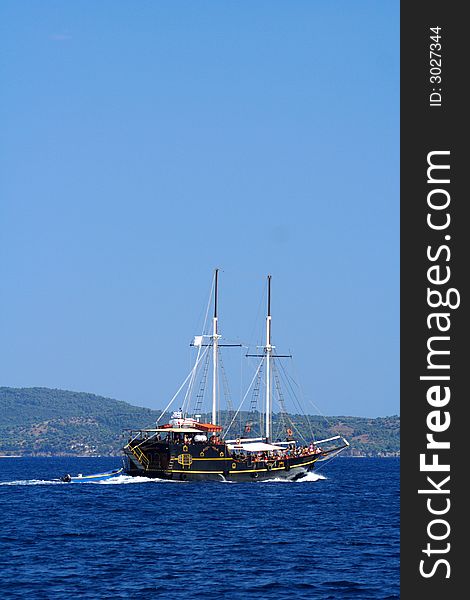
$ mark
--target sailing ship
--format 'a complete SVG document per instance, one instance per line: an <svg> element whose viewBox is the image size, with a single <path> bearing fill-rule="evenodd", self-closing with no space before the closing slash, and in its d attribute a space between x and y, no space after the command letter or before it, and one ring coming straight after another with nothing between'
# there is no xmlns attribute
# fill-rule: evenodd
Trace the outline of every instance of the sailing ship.
<svg viewBox="0 0 470 600"><path fill-rule="evenodd" d="M273 391L276 361L287 356L277 354L271 339L271 275L267 279L267 308L264 345L259 354L245 355L260 359L252 382L264 380L264 411L257 412L261 417L261 435L252 438L252 421L248 420L238 435L230 434L239 410L225 429L220 422L219 397L219 355L221 346L241 346L241 344L222 344L218 328L218 282L219 270L215 269L213 283L213 307L212 330L210 334L195 337L192 345L198 351L195 364L183 383L161 414L155 427L129 431L129 440L123 449L126 464L125 470L128 475L186 481L193 480L217 480L248 481L286 478L295 481L314 469L317 463L331 459L350 445L340 434L321 440L306 440L294 423L287 421L287 414L280 395L282 419L278 419L285 427L282 435L273 435ZM212 410L209 422L202 422L198 402L193 414L189 414L189 399L195 386L196 375L204 362L202 381L205 387L208 373L208 359L212 354ZM182 408L172 412L168 423L159 425L160 420L167 412L186 385L186 392Z"/></svg>

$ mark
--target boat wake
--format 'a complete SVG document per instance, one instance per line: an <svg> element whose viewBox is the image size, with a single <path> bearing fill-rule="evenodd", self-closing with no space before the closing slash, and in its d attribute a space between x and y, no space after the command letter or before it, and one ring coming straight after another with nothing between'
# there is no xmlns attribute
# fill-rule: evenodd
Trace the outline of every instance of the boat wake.
<svg viewBox="0 0 470 600"><path fill-rule="evenodd" d="M325 480L328 478L323 475L316 473L309 472L302 477L295 481L298 483L299 482L314 482L320 480Z"/></svg>
<svg viewBox="0 0 470 600"><path fill-rule="evenodd" d="M98 481L86 481L80 482L81 485L85 484L90 485L120 485L146 483L177 483L181 484L186 482L178 480L161 479L138 476L119 475L106 480ZM48 485L72 485L57 479L51 480L39 480L34 479L30 480L21 480L0 482L0 486L25 486ZM259 483L296 483L313 482L327 479L325 476L314 473L307 473L295 481L284 478L273 478ZM236 481L222 479L219 483L227 483L232 484Z"/></svg>
<svg viewBox="0 0 470 600"><path fill-rule="evenodd" d="M181 483L183 482L143 477L134 477L125 475L121 475L102 481L84 481L80 482L80 485L86 484L89 485L119 485L126 484L149 483ZM70 482L64 482L58 479L48 480L37 480L33 479L31 480L21 480L0 482L0 486L25 486L48 485L65 485L70 486ZM74 484L73 487L77 487Z"/></svg>
<svg viewBox="0 0 470 600"><path fill-rule="evenodd" d="M120 475L106 480L93 482L98 485L121 485L126 484L149 483L185 483L178 480L174 480L154 478L139 476Z"/></svg>
<svg viewBox="0 0 470 600"><path fill-rule="evenodd" d="M295 480L283 478L276 478L265 480L264 483L296 483L315 482L319 480L324 480L328 479L324 476L319 474L309 472L303 476Z"/></svg>
<svg viewBox="0 0 470 600"><path fill-rule="evenodd" d="M0 482L0 486L18 486L39 485L55 485L64 483L59 480L17 480L15 481L8 481Z"/></svg>

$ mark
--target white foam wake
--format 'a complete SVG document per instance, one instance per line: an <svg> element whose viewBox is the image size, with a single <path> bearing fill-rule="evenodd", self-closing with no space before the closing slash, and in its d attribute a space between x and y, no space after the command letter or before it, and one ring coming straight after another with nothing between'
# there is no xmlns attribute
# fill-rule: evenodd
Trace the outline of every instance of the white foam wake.
<svg viewBox="0 0 470 600"><path fill-rule="evenodd" d="M308 472L303 476L295 480L284 478L277 477L275 478L264 480L265 483L295 483L314 482L327 479L325 476L312 472Z"/></svg>
<svg viewBox="0 0 470 600"><path fill-rule="evenodd" d="M326 480L327 478L323 475L316 473L312 472L308 472L306 475L301 478L300 478L295 482L312 482L320 480Z"/></svg>
<svg viewBox="0 0 470 600"><path fill-rule="evenodd" d="M185 483L178 480L160 479L156 478L151 478L139 476L120 475L103 481L89 482L101 485L120 485L125 484L148 483Z"/></svg>
<svg viewBox="0 0 470 600"><path fill-rule="evenodd" d="M135 477L125 475L121 475L102 481L86 481L77 482L81 485L85 484L102 485L117 485L124 484L147 483L183 483L177 480L172 481L168 480L150 478L137 476ZM58 479L50 480L37 480L33 479L31 480L20 480L0 482L0 486L20 486L43 485L66 485L75 487L75 483L64 482Z"/></svg>
<svg viewBox="0 0 470 600"><path fill-rule="evenodd" d="M188 483L177 479L173 480L165 479L152 478L137 476L120 475L109 479L101 481L86 481L80 482L80 484L107 485L120 485L146 483ZM43 485L71 485L75 486L74 484L66 483L58 479L50 480L39 480L33 479L31 480L21 480L0 482L0 486L20 486ZM312 472L308 472L303 476L294 481L286 478L275 477L264 481L264 483L294 483L315 482L319 480L325 480L326 476ZM220 483L237 483L232 480L221 479Z"/></svg>
<svg viewBox="0 0 470 600"><path fill-rule="evenodd" d="M63 483L59 480L15 480L17 481L12 481L0 482L0 486L18 486L39 485L55 485Z"/></svg>

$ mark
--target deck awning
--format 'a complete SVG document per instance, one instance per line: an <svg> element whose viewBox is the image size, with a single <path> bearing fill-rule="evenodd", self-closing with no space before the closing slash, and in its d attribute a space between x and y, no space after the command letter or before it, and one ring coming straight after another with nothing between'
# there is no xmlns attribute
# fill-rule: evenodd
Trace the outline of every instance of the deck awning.
<svg viewBox="0 0 470 600"><path fill-rule="evenodd" d="M219 432L223 430L223 426L215 425L211 423L203 423L197 422L194 426L201 431L210 432Z"/></svg>
<svg viewBox="0 0 470 600"><path fill-rule="evenodd" d="M181 427L175 426L164 426L157 428L150 428L135 430L128 430L131 431L153 433L166 433L170 432L179 433L185 433L200 434L220 431L223 428L221 427L210 424L205 428L200 427L201 424L197 423L196 427L182 426Z"/></svg>
<svg viewBox="0 0 470 600"><path fill-rule="evenodd" d="M166 428L160 427L162 428L156 428L136 429L128 430L132 432L149 433L166 433L170 432L181 433L202 433L202 431L198 429L187 427L170 427Z"/></svg>
<svg viewBox="0 0 470 600"><path fill-rule="evenodd" d="M228 444L228 448L231 450L242 450L248 452L256 452L279 451L283 449L278 446L276 446L263 442L259 442L249 443L246 442L238 444Z"/></svg>

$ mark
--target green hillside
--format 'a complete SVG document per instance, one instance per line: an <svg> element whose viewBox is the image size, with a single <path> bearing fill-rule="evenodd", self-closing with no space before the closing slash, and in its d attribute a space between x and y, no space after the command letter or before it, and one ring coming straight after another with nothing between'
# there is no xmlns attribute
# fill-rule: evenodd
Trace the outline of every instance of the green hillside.
<svg viewBox="0 0 470 600"><path fill-rule="evenodd" d="M160 412L92 394L45 388L12 388L2 387L0 391L0 455L118 455L125 440L124 429L154 426ZM310 440L312 429L317 440L337 434L343 434L351 444L350 455L393 455L399 453L399 434L400 422L397 416L376 419L344 416L327 418L316 416L290 415L296 435L300 434ZM259 434L260 416L241 413L236 420L235 437L249 419L252 423L252 435ZM273 415L273 433L281 437L285 434L285 425L278 415ZM221 412L221 423L228 423L233 415Z"/></svg>

